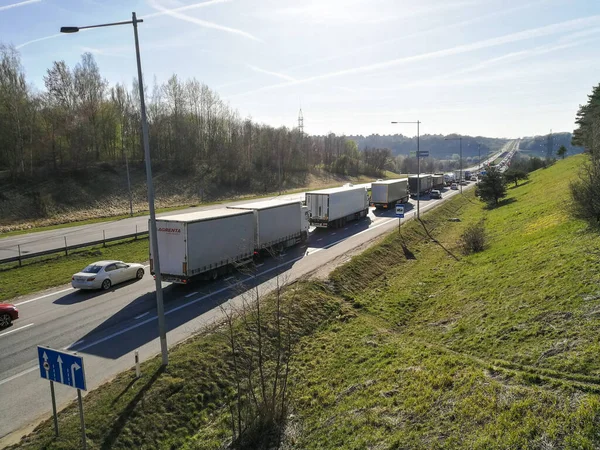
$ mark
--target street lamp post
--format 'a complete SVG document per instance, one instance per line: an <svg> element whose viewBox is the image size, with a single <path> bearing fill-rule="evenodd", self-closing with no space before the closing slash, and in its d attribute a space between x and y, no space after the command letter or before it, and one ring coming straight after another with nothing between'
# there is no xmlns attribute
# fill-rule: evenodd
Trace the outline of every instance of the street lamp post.
<svg viewBox="0 0 600 450"><path fill-rule="evenodd" d="M136 12L132 12L132 21L125 21L81 27L61 27L61 33L74 33L83 29L96 28L120 25L133 25L140 98L140 107L142 131L142 136L147 180L148 200L150 215L150 243L152 250L155 279L158 323L163 366L168 365L168 349L167 344L161 274L157 238L156 217L154 203L154 191L152 177L148 127L142 73L137 24L144 21L136 18Z"/></svg>
<svg viewBox="0 0 600 450"><path fill-rule="evenodd" d="M417 219L420 220L420 190L421 186L420 171L420 123L422 123L419 120L415 121L391 121L392 124L417 124Z"/></svg>
<svg viewBox="0 0 600 450"><path fill-rule="evenodd" d="M460 160L459 164L460 170L459 183L461 195L462 193L462 187L463 169L462 148L462 137L457 137L459 138L445 138L445 140L458 140L460 144Z"/></svg>

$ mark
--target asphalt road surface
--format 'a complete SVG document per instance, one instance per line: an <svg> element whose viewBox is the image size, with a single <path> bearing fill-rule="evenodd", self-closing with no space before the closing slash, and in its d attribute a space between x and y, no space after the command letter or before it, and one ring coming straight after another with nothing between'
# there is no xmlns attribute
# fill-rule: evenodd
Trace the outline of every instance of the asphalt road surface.
<svg viewBox="0 0 600 450"><path fill-rule="evenodd" d="M87 385L90 390L134 365L134 351L138 349L142 362L160 352L153 278L147 274L143 279L116 286L105 292L77 291L66 285L44 293L21 298L16 303L20 312L20 319L9 328L0 332L0 447L28 431L27 426L38 422L51 413L49 383L41 378L37 363L37 345L76 351L84 357ZM222 318L221 305L224 309L241 305L245 292L257 285L263 294L273 289L278 281L291 282L335 261L344 262L349 259L348 252L397 227L398 221L393 211L376 211L371 209L367 218L347 224L343 229L313 229L306 243L289 249L279 258L267 258L256 264L253 273L239 273L232 277L211 282L199 283L183 286L164 283L165 308L168 344L172 346L214 321ZM76 391L66 386L56 385L57 404L61 407L76 398ZM443 200L432 200L425 196L421 201L421 212L426 211L460 192L444 189ZM405 219L413 218L417 202L413 200L405 206Z"/></svg>

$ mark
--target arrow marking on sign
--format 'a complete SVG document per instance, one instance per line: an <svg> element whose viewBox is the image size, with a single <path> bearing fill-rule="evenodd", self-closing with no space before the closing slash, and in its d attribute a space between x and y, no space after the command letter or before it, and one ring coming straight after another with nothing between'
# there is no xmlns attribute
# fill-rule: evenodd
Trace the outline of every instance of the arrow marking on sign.
<svg viewBox="0 0 600 450"><path fill-rule="evenodd" d="M81 365L80 367L76 362L71 365L72 384L73 388L75 385L75 370L77 370L81 369Z"/></svg>
<svg viewBox="0 0 600 450"><path fill-rule="evenodd" d="M59 355L57 359L57 361L59 365L60 380L61 384L64 384L63 372L62 365L63 362L60 355Z"/></svg>
<svg viewBox="0 0 600 450"><path fill-rule="evenodd" d="M48 359L48 357L45 351L43 354L44 363L44 367L46 371L46 378L49 379L50 379L49 374L49 366L47 361Z"/></svg>

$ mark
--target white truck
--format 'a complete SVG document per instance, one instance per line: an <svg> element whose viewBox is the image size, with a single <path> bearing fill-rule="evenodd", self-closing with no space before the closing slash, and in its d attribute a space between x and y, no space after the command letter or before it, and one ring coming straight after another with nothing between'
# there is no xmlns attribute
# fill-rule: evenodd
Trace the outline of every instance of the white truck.
<svg viewBox="0 0 600 450"><path fill-rule="evenodd" d="M403 179L383 180L379 180L371 184L371 203L378 209L384 209L393 208L398 203L406 203L409 198L409 193L408 178L401 178Z"/></svg>
<svg viewBox="0 0 600 450"><path fill-rule="evenodd" d="M194 278L207 279L215 279L219 276L230 272L253 261L255 236L255 218L252 210L219 208L211 210L160 217L156 221L161 274L164 281L186 284ZM154 274L152 249L150 245L150 271Z"/></svg>
<svg viewBox="0 0 600 450"><path fill-rule="evenodd" d="M252 211L254 216L254 250L258 252L289 247L304 241L308 238L309 224L308 208L302 205L301 201L275 199L267 201L231 206L226 207L232 209Z"/></svg>
<svg viewBox="0 0 600 450"><path fill-rule="evenodd" d="M343 226L348 221L357 220L367 216L369 207L367 191L365 187L348 185L341 187L308 192L305 195L305 203L308 209L310 224L317 227L328 228L328 227L335 228Z"/></svg>
<svg viewBox="0 0 600 450"><path fill-rule="evenodd" d="M444 174L442 173L437 173L432 175L432 185L433 189L441 189L443 188L445 183Z"/></svg>

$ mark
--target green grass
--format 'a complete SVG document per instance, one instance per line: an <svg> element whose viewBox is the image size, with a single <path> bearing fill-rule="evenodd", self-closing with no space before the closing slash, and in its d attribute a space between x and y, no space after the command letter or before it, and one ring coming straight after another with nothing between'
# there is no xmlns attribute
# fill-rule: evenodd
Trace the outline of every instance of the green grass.
<svg viewBox="0 0 600 450"><path fill-rule="evenodd" d="M444 203L423 218L427 232L418 222L409 222L375 246L334 271L327 282L306 282L294 286L294 298L308 315L298 319L299 337L290 376L291 403L286 435L287 448L317 449L410 448L489 449L596 448L600 447L600 367L597 331L600 327L600 237L568 216L568 185L584 157L575 156L529 175L531 180L512 190L502 206L488 211L470 192ZM222 335L208 332L175 349L167 372L157 373L158 359L144 364L145 379L136 382L128 372L85 398L91 448L157 448L214 449L223 447L228 441L228 412L225 401L232 388L228 357ZM59 417L65 434L55 441L51 421L44 422L20 447L25 448L79 449L76 409L74 405ZM467 257L459 253L457 242L464 228L483 219L490 240L485 251ZM447 221L458 216L462 222Z"/></svg>
<svg viewBox="0 0 600 450"><path fill-rule="evenodd" d="M148 260L148 237L136 240L118 241L108 244L105 248L101 245L70 252L68 256L62 254L25 260L23 266L19 268L17 263L6 264L0 265L0 301L13 299L18 296L26 295L63 284L70 283L71 276L92 262L100 260L121 260L129 262L143 262Z"/></svg>

